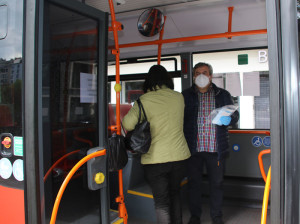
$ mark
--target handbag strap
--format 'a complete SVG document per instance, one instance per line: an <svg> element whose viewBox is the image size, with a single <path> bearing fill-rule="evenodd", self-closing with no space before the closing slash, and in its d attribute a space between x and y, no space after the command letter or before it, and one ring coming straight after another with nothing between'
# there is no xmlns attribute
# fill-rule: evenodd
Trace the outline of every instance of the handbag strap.
<svg viewBox="0 0 300 224"><path fill-rule="evenodd" d="M140 123L141 117L141 110L142 110L146 121L147 121L147 117L142 103L141 102L139 98L138 97L137 102L139 106L139 116L138 123Z"/></svg>

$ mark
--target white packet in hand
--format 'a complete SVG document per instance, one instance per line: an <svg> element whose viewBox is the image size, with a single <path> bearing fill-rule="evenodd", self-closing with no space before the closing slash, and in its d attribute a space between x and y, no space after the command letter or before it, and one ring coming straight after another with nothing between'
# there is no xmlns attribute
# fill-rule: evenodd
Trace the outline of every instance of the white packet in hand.
<svg viewBox="0 0 300 224"><path fill-rule="evenodd" d="M220 108L218 108L212 111L208 117L207 122L212 123L218 125L222 125L220 118L223 116L229 116L233 113L238 109L238 106L232 105L227 105Z"/></svg>

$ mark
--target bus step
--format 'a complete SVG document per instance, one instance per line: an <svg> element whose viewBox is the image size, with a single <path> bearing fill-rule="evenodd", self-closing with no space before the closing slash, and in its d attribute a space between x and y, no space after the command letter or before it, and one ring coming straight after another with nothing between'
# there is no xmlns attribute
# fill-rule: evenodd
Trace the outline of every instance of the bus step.
<svg viewBox="0 0 300 224"><path fill-rule="evenodd" d="M123 218L120 218L118 215L118 211L114 210L110 210L110 223L113 224L120 224L124 223L123 220Z"/></svg>

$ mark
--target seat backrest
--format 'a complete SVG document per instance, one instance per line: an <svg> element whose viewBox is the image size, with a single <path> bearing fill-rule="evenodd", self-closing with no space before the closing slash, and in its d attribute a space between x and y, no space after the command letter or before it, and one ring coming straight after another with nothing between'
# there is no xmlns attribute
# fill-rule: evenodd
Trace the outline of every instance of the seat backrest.
<svg viewBox="0 0 300 224"><path fill-rule="evenodd" d="M108 116L109 118L108 125L116 125L116 105L114 104L108 104L108 111L109 115ZM122 121L123 118L128 112L130 110L132 106L131 104L120 104L120 117Z"/></svg>
<svg viewBox="0 0 300 224"><path fill-rule="evenodd" d="M121 104L120 107L120 116L121 120L122 120L124 116L128 113L132 106L131 104Z"/></svg>
<svg viewBox="0 0 300 224"><path fill-rule="evenodd" d="M108 126L116 125L116 121L115 108L114 110L115 105L109 104L108 105Z"/></svg>
<svg viewBox="0 0 300 224"><path fill-rule="evenodd" d="M144 91L143 93L143 90L128 90L128 103L131 103L138 99L142 94L143 96Z"/></svg>

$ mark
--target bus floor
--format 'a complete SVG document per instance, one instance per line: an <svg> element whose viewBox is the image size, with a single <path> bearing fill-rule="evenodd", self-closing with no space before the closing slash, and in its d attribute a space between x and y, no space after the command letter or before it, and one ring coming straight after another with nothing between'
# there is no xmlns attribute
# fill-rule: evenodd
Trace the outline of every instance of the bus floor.
<svg viewBox="0 0 300 224"><path fill-rule="evenodd" d="M261 203L250 203L248 202L242 203L239 201L234 201L230 199L225 199L223 206L223 219L226 224L257 224L261 223ZM212 222L210 217L209 202L209 198L204 198L203 207L203 213L201 219L201 224L211 224ZM189 220L190 215L187 204L184 200L183 203L182 209L183 215L183 224L187 224ZM156 223L143 220L132 218L131 219L129 215L128 220L128 224L154 224ZM267 219L267 224L270 224L270 211L268 208Z"/></svg>

